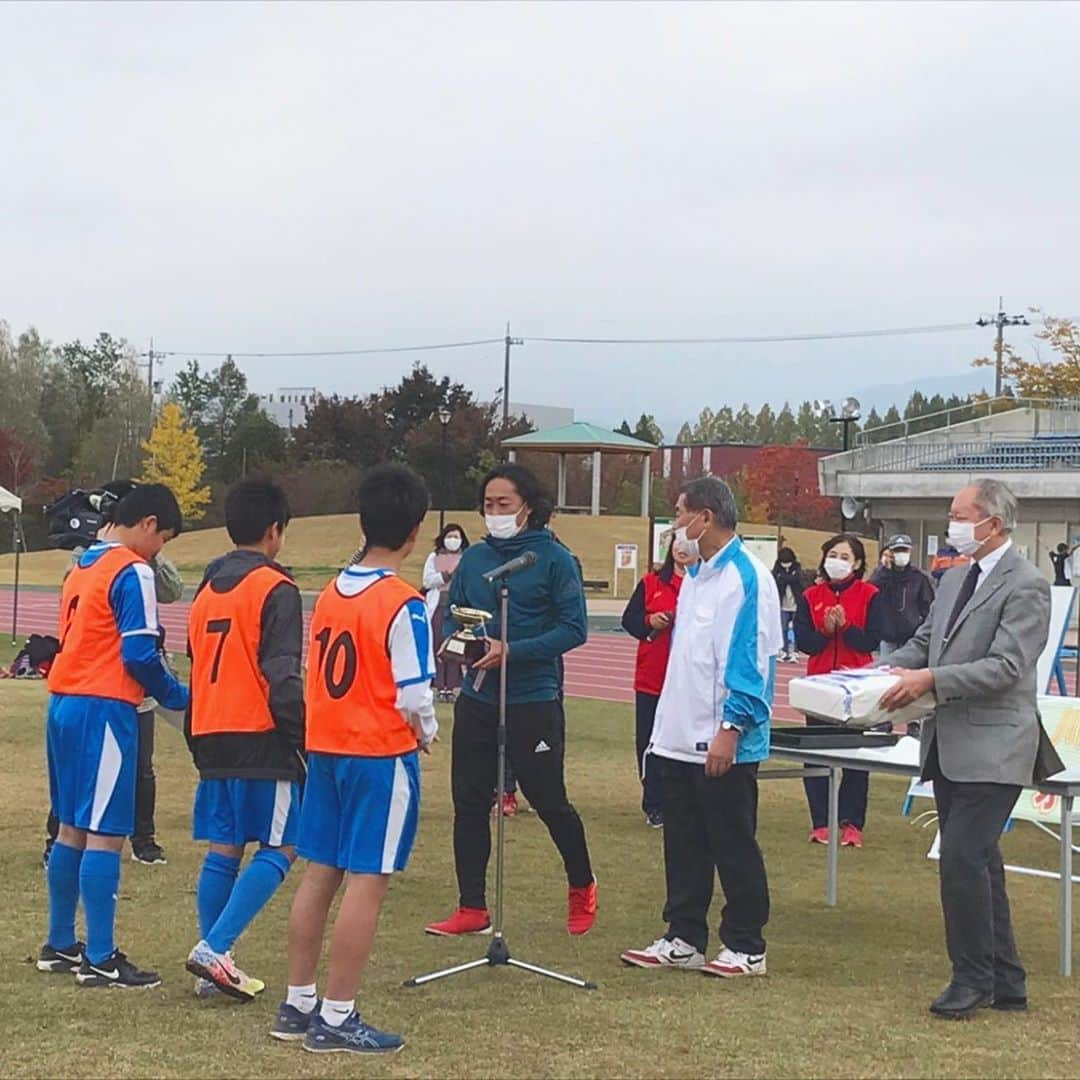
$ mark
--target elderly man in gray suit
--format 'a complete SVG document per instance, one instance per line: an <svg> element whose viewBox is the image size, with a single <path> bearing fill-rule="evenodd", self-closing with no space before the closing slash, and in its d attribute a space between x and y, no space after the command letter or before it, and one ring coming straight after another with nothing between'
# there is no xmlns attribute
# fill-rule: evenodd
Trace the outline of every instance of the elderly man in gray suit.
<svg viewBox="0 0 1080 1080"><path fill-rule="evenodd" d="M933 691L938 707L921 731L922 778L933 780L941 832L940 887L948 951L953 971L950 985L929 1007L934 1016L964 1020L986 1005L1003 1011L1021 1011L1027 1008L1026 978L1013 937L999 838L1023 787L1063 768L1041 727L1036 701L1036 667L1047 640L1051 605L1049 584L1010 540L1017 518L1017 499L1005 483L984 479L958 492L949 513L949 541L973 562L947 571L925 622L910 641L889 658L901 680L881 701L886 708L895 709Z"/></svg>

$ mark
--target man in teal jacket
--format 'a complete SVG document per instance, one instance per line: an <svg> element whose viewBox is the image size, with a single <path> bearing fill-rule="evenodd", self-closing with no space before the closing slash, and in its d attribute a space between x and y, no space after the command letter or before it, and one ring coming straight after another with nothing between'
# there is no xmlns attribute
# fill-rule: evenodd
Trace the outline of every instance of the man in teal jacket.
<svg viewBox="0 0 1080 1080"><path fill-rule="evenodd" d="M562 655L585 643L587 633L586 611L580 573L572 554L546 529L553 505L535 477L522 466L511 464L495 468L482 482L481 498L488 535L464 553L449 590L448 606L474 607L496 614L487 627L492 638L487 653L466 675L456 707L452 744L452 789L454 804L454 854L459 887L459 909L448 919L428 925L428 933L444 936L487 932L490 928L485 886L490 847L489 809L496 781L499 667L507 665L507 753L523 793L545 824L564 861L569 887L567 928L572 935L588 932L596 918L596 887L581 819L567 798L564 773L565 722L561 689ZM483 580L484 573L528 551L537 555L535 563L513 575L509 583L508 651L501 648L498 585ZM456 627L448 612L449 629Z"/></svg>

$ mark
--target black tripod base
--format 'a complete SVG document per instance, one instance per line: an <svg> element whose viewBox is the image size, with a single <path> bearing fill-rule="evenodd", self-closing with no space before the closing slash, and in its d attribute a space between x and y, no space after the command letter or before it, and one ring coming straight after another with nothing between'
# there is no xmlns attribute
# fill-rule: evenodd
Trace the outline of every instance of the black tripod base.
<svg viewBox="0 0 1080 1080"><path fill-rule="evenodd" d="M518 960L511 956L505 937L500 934L495 936L489 946L486 955L482 958L442 970L411 978L403 983L404 987L417 987L482 967L505 966L517 968L579 989L590 990L598 989L596 983L553 971Z"/></svg>

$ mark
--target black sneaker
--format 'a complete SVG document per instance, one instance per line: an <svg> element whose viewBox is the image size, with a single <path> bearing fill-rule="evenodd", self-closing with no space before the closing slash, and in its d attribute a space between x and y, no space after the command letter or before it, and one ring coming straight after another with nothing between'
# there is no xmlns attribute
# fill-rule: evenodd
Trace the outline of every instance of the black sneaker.
<svg viewBox="0 0 1080 1080"><path fill-rule="evenodd" d="M125 954L117 950L104 963L92 964L85 956L75 977L81 986L92 987L143 989L155 988L161 984L161 978L156 972L140 970L128 960Z"/></svg>
<svg viewBox="0 0 1080 1080"><path fill-rule="evenodd" d="M649 827L656 829L663 828L664 822L662 812L658 811L654 811L646 814L646 822Z"/></svg>
<svg viewBox="0 0 1080 1080"><path fill-rule="evenodd" d="M132 841L132 860L145 865L165 865L167 861L162 847L154 839Z"/></svg>
<svg viewBox="0 0 1080 1080"><path fill-rule="evenodd" d="M64 974L73 974L79 969L84 960L85 946L83 942L77 942L72 946L60 949L56 949L47 943L43 946L36 965L38 970L45 973Z"/></svg>

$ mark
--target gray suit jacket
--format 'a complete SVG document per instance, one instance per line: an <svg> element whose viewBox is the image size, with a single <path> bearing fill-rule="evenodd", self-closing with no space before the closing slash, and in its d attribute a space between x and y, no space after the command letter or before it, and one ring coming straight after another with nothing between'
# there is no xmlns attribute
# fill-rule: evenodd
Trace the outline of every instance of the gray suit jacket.
<svg viewBox="0 0 1080 1080"><path fill-rule="evenodd" d="M943 633L969 567L955 567L945 574L927 618L911 640L888 658L892 666L933 670L938 709L923 725L920 760L925 772L930 747L936 741L941 772L952 781L1028 785L1063 767L1043 733L1037 707L1036 667L1048 637L1051 597L1049 582L1013 546L1001 558L960 613L947 639Z"/></svg>

